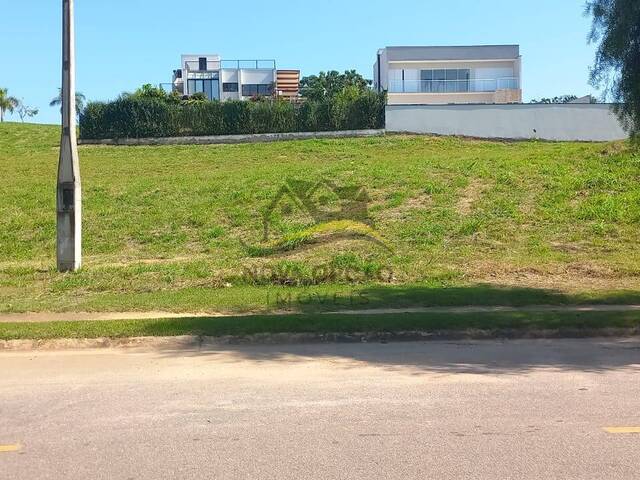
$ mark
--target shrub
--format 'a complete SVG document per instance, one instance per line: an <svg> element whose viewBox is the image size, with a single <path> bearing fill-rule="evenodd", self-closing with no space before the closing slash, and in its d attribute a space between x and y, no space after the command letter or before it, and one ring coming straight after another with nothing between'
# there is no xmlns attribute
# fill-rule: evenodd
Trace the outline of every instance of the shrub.
<svg viewBox="0 0 640 480"><path fill-rule="evenodd" d="M372 128L383 128L385 96L368 90L363 92L349 86L334 97L317 101L307 101L300 105L295 105L288 102L264 98L254 101L233 100L222 102L205 100L195 97L181 101L174 95L168 95L158 89L146 86L133 94L127 94L110 103L91 102L80 117L80 138L125 138L162 137L182 135L203 135L273 133L304 131L319 131Z"/></svg>
<svg viewBox="0 0 640 480"><path fill-rule="evenodd" d="M102 102L90 102L80 114L80 134L81 138L93 138L97 139L102 138L107 138L108 133L103 130L105 126L103 121L106 104Z"/></svg>
<svg viewBox="0 0 640 480"><path fill-rule="evenodd" d="M229 100L222 103L222 108L225 130L225 134L233 134L254 133L250 110L251 104L248 102L237 100Z"/></svg>
<svg viewBox="0 0 640 480"><path fill-rule="evenodd" d="M202 103L209 102L208 98L205 93L201 92L197 92L187 98L184 102L184 104Z"/></svg>
<svg viewBox="0 0 640 480"><path fill-rule="evenodd" d="M339 130L351 128L351 116L350 114L352 105L362 93L354 86L347 86L334 96L331 102L331 110L330 125L332 129Z"/></svg>
<svg viewBox="0 0 640 480"><path fill-rule="evenodd" d="M220 102L208 102L200 103L194 102L183 105L181 111L181 125L187 134L199 136L208 135L220 135L225 133L225 129L222 105Z"/></svg>
<svg viewBox="0 0 640 480"><path fill-rule="evenodd" d="M251 102L250 112L252 120L253 133L278 133L296 131L296 118L294 105L288 102L282 101L278 101L260 100L262 101Z"/></svg>
<svg viewBox="0 0 640 480"><path fill-rule="evenodd" d="M142 98L124 98L107 105L105 112L107 124L111 125L116 136L120 134L125 137L162 137L179 135L180 131L179 113L180 114L179 106L171 105L158 98Z"/></svg>
<svg viewBox="0 0 640 480"><path fill-rule="evenodd" d="M353 99L348 108L346 118L346 124L351 129L372 129L379 128L384 125L385 117L385 112L386 96L383 94L378 94L374 92L366 92Z"/></svg>
<svg viewBox="0 0 640 480"><path fill-rule="evenodd" d="M314 132L315 131L325 131L330 130L331 104L327 101L307 101L298 107L297 112L297 127L298 131Z"/></svg>

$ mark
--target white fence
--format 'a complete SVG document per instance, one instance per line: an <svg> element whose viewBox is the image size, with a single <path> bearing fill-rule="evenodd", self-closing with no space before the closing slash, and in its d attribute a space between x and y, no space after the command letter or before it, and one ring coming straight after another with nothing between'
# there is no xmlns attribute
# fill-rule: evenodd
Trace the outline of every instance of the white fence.
<svg viewBox="0 0 640 480"><path fill-rule="evenodd" d="M627 134L608 104L521 104L499 105L470 104L468 105L387 105L386 110L386 131L397 132L466 136L484 138L525 139L537 139L567 141L608 141L626 139Z"/></svg>

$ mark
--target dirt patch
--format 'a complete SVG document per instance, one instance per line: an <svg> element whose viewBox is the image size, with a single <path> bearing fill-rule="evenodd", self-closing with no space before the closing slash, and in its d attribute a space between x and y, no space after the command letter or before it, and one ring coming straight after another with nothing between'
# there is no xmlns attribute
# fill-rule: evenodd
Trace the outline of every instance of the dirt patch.
<svg viewBox="0 0 640 480"><path fill-rule="evenodd" d="M382 210L376 213L376 219L381 221L400 220L404 219L413 212L430 209L433 204L433 201L430 195L426 194L422 194L417 196L409 198L400 205L396 207L388 208Z"/></svg>
<svg viewBox="0 0 640 480"><path fill-rule="evenodd" d="M136 265L168 265L180 263L190 263L205 260L211 256L204 254L195 254L188 256L180 256L161 258L132 258L115 261L111 261L104 259L95 260L91 258L85 259L85 265L89 265L97 267L106 267L111 268L130 267Z"/></svg>
<svg viewBox="0 0 640 480"><path fill-rule="evenodd" d="M607 144L606 144L600 153L603 156L611 156L624 154L629 151L629 145L625 142L612 142Z"/></svg>
<svg viewBox="0 0 640 480"><path fill-rule="evenodd" d="M474 179L469 184L462 192L456 206L457 212L462 215L469 215L473 209L473 207L481 197L484 192L488 189L489 185L480 179Z"/></svg>
<svg viewBox="0 0 640 480"><path fill-rule="evenodd" d="M556 242L550 242L550 246L555 250L565 253L577 253L585 250L585 247L582 245L570 243Z"/></svg>
<svg viewBox="0 0 640 480"><path fill-rule="evenodd" d="M640 289L640 277L619 272L611 268L594 263L586 263L550 264L538 266L527 266L523 267L488 261L471 263L467 271L467 279L476 282L505 286L550 289L569 292L573 291L596 290L635 290Z"/></svg>
<svg viewBox="0 0 640 480"><path fill-rule="evenodd" d="M156 311L151 311L147 312L60 312L42 312L20 313L6 313L0 314L0 323L28 323L45 322L68 321L98 321L131 320L166 319L225 316L223 314L217 313L180 313Z"/></svg>

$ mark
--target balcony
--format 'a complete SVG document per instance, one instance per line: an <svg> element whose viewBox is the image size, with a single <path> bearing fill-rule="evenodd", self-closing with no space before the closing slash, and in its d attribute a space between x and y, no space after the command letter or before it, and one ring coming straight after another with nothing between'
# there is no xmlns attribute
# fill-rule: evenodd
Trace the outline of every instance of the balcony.
<svg viewBox="0 0 640 480"><path fill-rule="evenodd" d="M256 60L234 60L206 61L206 69L202 69L203 65L198 60L185 62L185 69L192 72L216 71L222 69L267 69L274 70L276 67L276 60L258 59Z"/></svg>
<svg viewBox="0 0 640 480"><path fill-rule="evenodd" d="M478 93L495 92L499 90L518 90L520 87L519 79L515 77L503 77L505 78L485 79L443 80L402 80L390 81L388 93L413 93L436 94L469 93Z"/></svg>
<svg viewBox="0 0 640 480"><path fill-rule="evenodd" d="M221 60L221 68L226 69L263 69L276 70L276 60L266 59L261 60L260 59L256 60Z"/></svg>

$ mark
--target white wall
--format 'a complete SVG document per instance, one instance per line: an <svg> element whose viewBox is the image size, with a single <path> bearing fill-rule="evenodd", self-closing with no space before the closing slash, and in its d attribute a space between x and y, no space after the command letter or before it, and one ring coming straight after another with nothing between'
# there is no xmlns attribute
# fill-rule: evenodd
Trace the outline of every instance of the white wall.
<svg viewBox="0 0 640 480"><path fill-rule="evenodd" d="M446 135L457 135L484 138L529 139L592 141L608 141L626 139L627 135L609 105L599 104L574 104L552 105L517 104L519 105L387 105L386 110L386 129L390 132L399 132Z"/></svg>
<svg viewBox="0 0 640 480"><path fill-rule="evenodd" d="M220 72L220 98L222 101L232 99L239 99L240 86L238 86L238 92L223 92L223 83L239 83L239 71L236 69L222 69Z"/></svg>
<svg viewBox="0 0 640 480"><path fill-rule="evenodd" d="M241 73L242 83L245 84L269 84L275 82L275 74L274 70L270 69L242 69Z"/></svg>
<svg viewBox="0 0 640 480"><path fill-rule="evenodd" d="M179 68L185 69L185 62L195 62L196 65L199 61L199 58L206 57L208 62L220 62L221 58L219 54L185 54L181 56L181 67Z"/></svg>
<svg viewBox="0 0 640 480"><path fill-rule="evenodd" d="M222 69L220 72L220 77L222 82L229 83L233 83L238 82L238 70L236 69Z"/></svg>
<svg viewBox="0 0 640 480"><path fill-rule="evenodd" d="M515 77L513 67L476 67L471 70L471 79L494 79Z"/></svg>
<svg viewBox="0 0 640 480"><path fill-rule="evenodd" d="M381 90L388 90L389 70L388 58L386 49L383 49L380 53L380 76L379 83L380 81ZM378 72L378 64L377 59L374 65L374 78L377 78Z"/></svg>

